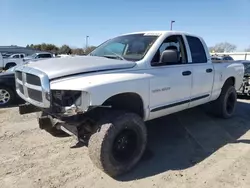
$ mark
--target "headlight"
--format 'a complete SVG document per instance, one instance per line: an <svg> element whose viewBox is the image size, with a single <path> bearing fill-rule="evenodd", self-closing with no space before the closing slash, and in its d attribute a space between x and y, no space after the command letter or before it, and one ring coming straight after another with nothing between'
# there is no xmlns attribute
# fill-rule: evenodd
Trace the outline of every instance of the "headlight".
<svg viewBox="0 0 250 188"><path fill-rule="evenodd" d="M80 106L82 102L81 99L81 95L82 91L65 90L52 90L52 95L51 93L52 98L52 102L55 104L60 105L62 107L72 106L74 103L76 106Z"/></svg>
<svg viewBox="0 0 250 188"><path fill-rule="evenodd" d="M51 99L51 97L49 92L47 92L45 93L45 97L49 102Z"/></svg>

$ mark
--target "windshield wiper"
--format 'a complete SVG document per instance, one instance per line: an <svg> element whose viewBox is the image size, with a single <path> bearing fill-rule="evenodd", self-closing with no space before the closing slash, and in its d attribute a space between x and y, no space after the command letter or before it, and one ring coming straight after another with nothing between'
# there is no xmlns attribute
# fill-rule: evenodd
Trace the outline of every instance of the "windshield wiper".
<svg viewBox="0 0 250 188"><path fill-rule="evenodd" d="M121 55L117 54L110 50L107 51L112 52L110 53L114 54L114 56L110 55L103 55L103 57L112 58L114 58L115 56L116 59L125 60Z"/></svg>
<svg viewBox="0 0 250 188"><path fill-rule="evenodd" d="M108 55L99 56L101 57L105 57L107 58L116 59L124 60L126 59L122 56L113 52L114 51L109 50L107 50L111 53L115 55L106 54ZM95 55L91 53L90 52L89 56L97 56L99 55Z"/></svg>
<svg viewBox="0 0 250 188"><path fill-rule="evenodd" d="M117 55L103 55L103 57L114 59L118 59L123 60L125 59Z"/></svg>

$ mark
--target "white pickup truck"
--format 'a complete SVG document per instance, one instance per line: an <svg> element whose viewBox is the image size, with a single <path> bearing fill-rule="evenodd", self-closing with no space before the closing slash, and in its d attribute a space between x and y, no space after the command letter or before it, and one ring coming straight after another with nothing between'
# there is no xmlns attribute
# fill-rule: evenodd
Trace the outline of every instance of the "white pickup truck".
<svg viewBox="0 0 250 188"><path fill-rule="evenodd" d="M6 70L17 65L21 64L23 61L23 59L21 58L12 58L14 57L3 58L2 54L0 52L0 70Z"/></svg>
<svg viewBox="0 0 250 188"><path fill-rule="evenodd" d="M202 38L187 33L170 31L155 31L151 32L139 32L122 35L106 41L88 55L81 57L54 58L18 67L15 71L17 94L28 103L19 107L20 114L39 112L38 120L40 128L45 130L56 136L66 132L77 137L78 141L85 142L89 149L90 158L96 166L112 177L125 173L135 166L143 154L147 143L147 132L144 122L173 113L207 103L215 114L223 118L230 118L234 113L237 100L236 90L240 88L243 79L244 69L243 65L239 63L212 63L210 55L206 45Z"/></svg>

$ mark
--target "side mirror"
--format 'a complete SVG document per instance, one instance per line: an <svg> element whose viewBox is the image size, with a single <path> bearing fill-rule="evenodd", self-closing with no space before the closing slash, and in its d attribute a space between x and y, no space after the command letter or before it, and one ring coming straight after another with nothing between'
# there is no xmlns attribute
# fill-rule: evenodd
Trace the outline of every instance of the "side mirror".
<svg viewBox="0 0 250 188"><path fill-rule="evenodd" d="M160 63L163 64L178 64L179 62L178 56L178 52L175 50L166 50L162 52L160 59Z"/></svg>

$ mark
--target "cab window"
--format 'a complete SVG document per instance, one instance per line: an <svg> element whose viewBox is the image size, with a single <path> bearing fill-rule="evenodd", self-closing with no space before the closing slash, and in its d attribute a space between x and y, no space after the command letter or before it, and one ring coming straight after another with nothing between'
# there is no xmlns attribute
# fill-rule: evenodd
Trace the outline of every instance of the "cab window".
<svg viewBox="0 0 250 188"><path fill-rule="evenodd" d="M192 59L192 63L207 63L207 59L203 44L201 42L199 38L191 36L188 36L186 37L190 48Z"/></svg>
<svg viewBox="0 0 250 188"><path fill-rule="evenodd" d="M163 51L168 50L173 50L177 51L178 57L178 62L174 64L182 64L187 63L187 55L185 46L183 38L181 35L173 35L168 37L167 37L161 45L154 56L151 62L151 66L166 66L166 64L160 62L160 58L163 52ZM167 65L171 65L173 64L169 64Z"/></svg>

